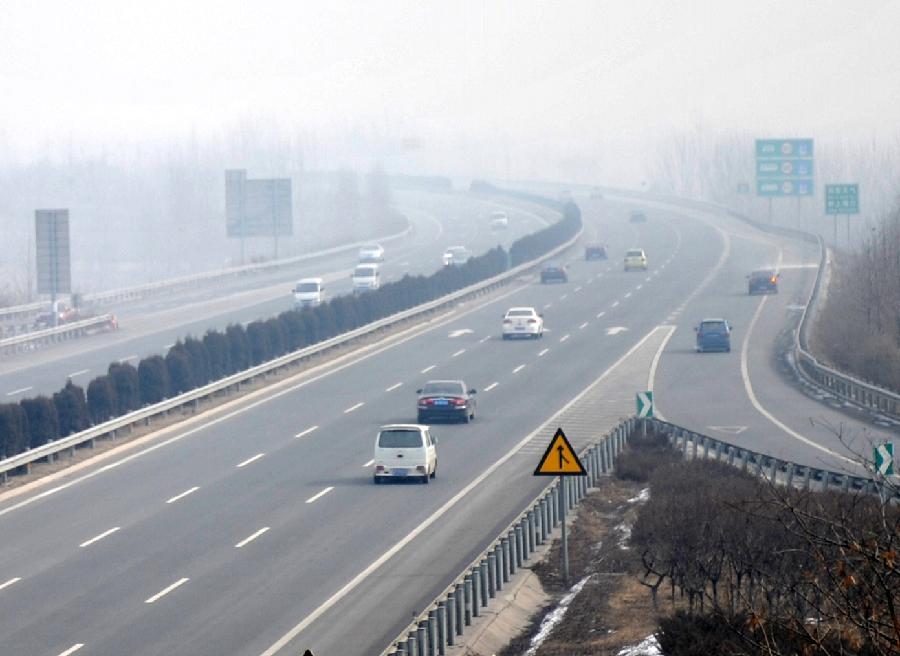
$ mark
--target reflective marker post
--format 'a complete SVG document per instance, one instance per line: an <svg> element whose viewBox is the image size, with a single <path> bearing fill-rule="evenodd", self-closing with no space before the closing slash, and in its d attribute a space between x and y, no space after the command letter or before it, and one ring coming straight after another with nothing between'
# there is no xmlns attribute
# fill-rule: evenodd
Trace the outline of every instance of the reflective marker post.
<svg viewBox="0 0 900 656"><path fill-rule="evenodd" d="M568 547L566 518L567 492L566 477L560 476L558 480L559 492L558 496L559 500L559 510L561 522L561 539L562 561L563 577L565 585L568 585L569 579L569 568Z"/></svg>

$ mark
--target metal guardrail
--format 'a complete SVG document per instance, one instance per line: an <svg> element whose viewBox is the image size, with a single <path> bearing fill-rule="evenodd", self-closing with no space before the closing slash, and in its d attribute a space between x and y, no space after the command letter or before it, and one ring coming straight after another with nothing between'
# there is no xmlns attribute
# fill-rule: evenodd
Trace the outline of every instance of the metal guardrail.
<svg viewBox="0 0 900 656"><path fill-rule="evenodd" d="M464 299L486 293L510 281L574 245L583 232L583 226L572 238L543 255L490 278L434 300L400 312L316 344L293 352L172 398L127 414L73 435L51 442L0 461L0 484L5 483L9 472L44 458L50 458L63 451L74 453L75 448L88 442L92 447L94 439L106 436L115 436L116 432L143 423L147 426L154 417L165 416L174 410L196 410L202 400L240 388L244 384L278 371L335 348L347 345L359 339L454 304Z"/></svg>
<svg viewBox="0 0 900 656"><path fill-rule="evenodd" d="M795 336L794 352L798 373L811 385L864 408L900 422L900 394L868 382L824 364L815 357L810 350L808 336L811 323L811 315L815 312L817 304L826 287L822 280L827 276L830 262L829 250L821 236L799 230L772 225L758 221L717 203L678 198L672 196L615 190L615 194L634 198L651 200L700 209L721 211L763 231L818 244L820 249L820 262L813 290L804 308L800 324Z"/></svg>
<svg viewBox="0 0 900 656"><path fill-rule="evenodd" d="M86 319L43 330L31 332L0 340L0 355L5 355L31 349L37 346L64 341L101 329L108 330L117 328L117 323L114 315L105 314L99 316Z"/></svg>
<svg viewBox="0 0 900 656"><path fill-rule="evenodd" d="M208 282L220 279L288 266L304 261L355 249L372 242L391 242L406 236L413 228L409 223L404 230L385 236L338 246L297 256L260 263L244 265L173 278L153 283L149 283L102 292L90 293L82 295L83 301L97 304L141 298L151 294L169 291L203 282ZM32 315L50 308L50 301L40 301L28 304L0 308L0 321L20 316Z"/></svg>
<svg viewBox="0 0 900 656"><path fill-rule="evenodd" d="M553 482L549 483L526 508L477 556L463 570L382 652L380 656L443 656L447 646L453 646L465 631L509 581L511 577L531 559L537 548L547 543L551 533L561 522L559 495L562 488L566 513L575 506L600 479L612 470L615 459L625 446L639 421L631 417L583 451L579 456L587 470L587 475L562 479L568 482L560 488Z"/></svg>

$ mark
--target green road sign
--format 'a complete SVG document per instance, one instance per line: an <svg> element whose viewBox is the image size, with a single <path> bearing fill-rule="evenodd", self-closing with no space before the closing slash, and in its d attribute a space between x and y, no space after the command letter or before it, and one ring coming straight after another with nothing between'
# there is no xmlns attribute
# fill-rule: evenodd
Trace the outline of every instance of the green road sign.
<svg viewBox="0 0 900 656"><path fill-rule="evenodd" d="M757 179L757 195L763 197L809 196L813 195L814 189L812 179L804 180L798 179L794 180L762 179Z"/></svg>
<svg viewBox="0 0 900 656"><path fill-rule="evenodd" d="M831 184L825 185L825 213L828 215L855 214L859 214L859 184Z"/></svg>
<svg viewBox="0 0 900 656"><path fill-rule="evenodd" d="M883 476L894 476L893 461L893 443L887 442L874 449L874 460L876 471Z"/></svg>
<svg viewBox="0 0 900 656"><path fill-rule="evenodd" d="M757 139L756 144L756 165L757 195L764 197L811 196L814 190L813 139Z"/></svg>
<svg viewBox="0 0 900 656"><path fill-rule="evenodd" d="M636 393L636 413L638 418L652 418L654 405L653 402L653 391L645 391Z"/></svg>
<svg viewBox="0 0 900 656"><path fill-rule="evenodd" d="M813 157L813 139L756 139L756 158L764 158Z"/></svg>

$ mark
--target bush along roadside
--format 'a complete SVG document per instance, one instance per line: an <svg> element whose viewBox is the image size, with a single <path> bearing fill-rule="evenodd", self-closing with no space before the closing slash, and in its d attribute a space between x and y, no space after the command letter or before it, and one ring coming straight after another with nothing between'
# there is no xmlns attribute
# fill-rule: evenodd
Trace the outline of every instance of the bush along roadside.
<svg viewBox="0 0 900 656"><path fill-rule="evenodd" d="M582 225L579 207L571 202L564 204L542 198L545 204L561 210L564 216L554 224L514 242L508 252L499 246L471 259L462 266L446 267L430 275L406 276L359 296L339 296L317 307L285 311L273 318L254 321L246 326L230 325L222 332L210 329L202 338L188 336L171 347L165 356L154 355L143 358L136 366L118 362L109 365L107 373L90 381L85 390L70 381L50 398L43 396L23 399L18 403L0 404L0 459L7 458L50 441L59 439L151 404L159 402L268 361L435 299L499 274L507 269L540 256L574 236Z"/></svg>

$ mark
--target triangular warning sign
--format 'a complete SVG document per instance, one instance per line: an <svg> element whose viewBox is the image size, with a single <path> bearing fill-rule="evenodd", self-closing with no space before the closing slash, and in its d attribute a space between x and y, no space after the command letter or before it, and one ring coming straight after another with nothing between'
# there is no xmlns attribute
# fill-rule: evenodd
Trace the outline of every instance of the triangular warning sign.
<svg viewBox="0 0 900 656"><path fill-rule="evenodd" d="M533 474L537 476L549 476L586 475L586 471L561 428L558 429Z"/></svg>
<svg viewBox="0 0 900 656"><path fill-rule="evenodd" d="M303 656L313 656L311 650L307 649L306 651L305 649Z"/></svg>

